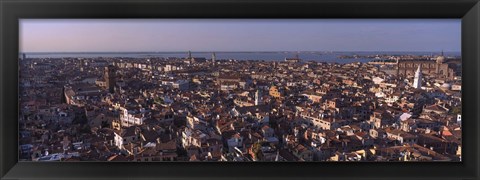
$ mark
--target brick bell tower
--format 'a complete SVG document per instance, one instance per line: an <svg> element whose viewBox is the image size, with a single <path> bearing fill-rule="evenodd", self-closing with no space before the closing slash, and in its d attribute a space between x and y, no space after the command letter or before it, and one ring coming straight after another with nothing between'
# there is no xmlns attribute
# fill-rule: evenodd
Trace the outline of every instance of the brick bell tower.
<svg viewBox="0 0 480 180"><path fill-rule="evenodd" d="M116 67L112 65L108 65L110 66L105 67L105 75L104 75L106 83L106 87L108 88L109 93L114 93L115 86L116 82Z"/></svg>

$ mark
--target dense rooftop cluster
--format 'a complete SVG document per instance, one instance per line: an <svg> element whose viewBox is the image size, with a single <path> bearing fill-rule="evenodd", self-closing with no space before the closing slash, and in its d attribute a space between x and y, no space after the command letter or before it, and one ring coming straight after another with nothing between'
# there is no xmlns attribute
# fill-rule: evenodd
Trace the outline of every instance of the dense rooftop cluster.
<svg viewBox="0 0 480 180"><path fill-rule="evenodd" d="M19 145L20 160L35 161L461 161L461 77L456 75L461 64L459 59L444 59L428 73L422 73L421 68L412 63L411 71L399 66L402 62L401 58L385 63L353 63L347 64L301 61L297 58L287 58L283 61L245 61L198 58L191 56L186 58L25 58L20 60ZM447 70L442 77L438 73L439 66ZM421 63L430 60L417 60ZM404 73L398 74L400 68Z"/></svg>

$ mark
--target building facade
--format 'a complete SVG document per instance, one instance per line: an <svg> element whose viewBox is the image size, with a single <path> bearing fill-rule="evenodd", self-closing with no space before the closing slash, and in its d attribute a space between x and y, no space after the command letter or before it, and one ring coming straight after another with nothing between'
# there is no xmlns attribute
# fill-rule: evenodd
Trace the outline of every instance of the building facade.
<svg viewBox="0 0 480 180"><path fill-rule="evenodd" d="M398 62L397 67L397 75L400 76L414 76L416 71L420 65L421 69L421 72L426 75L433 76L439 78L448 80L452 80L455 76L455 74L453 64L450 63L445 61L445 57L442 55L443 56L438 56L435 61L433 60L429 60L425 59L421 60L403 60Z"/></svg>

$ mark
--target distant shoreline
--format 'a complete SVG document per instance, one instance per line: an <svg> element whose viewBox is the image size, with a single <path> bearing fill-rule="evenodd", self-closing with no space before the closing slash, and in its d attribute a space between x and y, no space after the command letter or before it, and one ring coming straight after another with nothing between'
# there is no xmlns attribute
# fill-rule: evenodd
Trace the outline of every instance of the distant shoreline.
<svg viewBox="0 0 480 180"><path fill-rule="evenodd" d="M440 55L441 52L408 52L394 51L390 52L386 51L345 51L341 52L317 51L264 51L248 52L247 51L239 52L199 52L191 51L192 57L200 58L211 59L214 53L217 60L247 60L270 61L283 61L287 58L293 58L297 57L303 61L329 62L346 63L358 62L367 63L375 59L376 56L382 57L395 56L431 56L429 57ZM138 59L147 58L183 58L188 57L188 51L184 51L180 52L75 52L71 53L63 52L58 52L24 53L27 58L51 58L55 59L62 58L140 58ZM446 52L446 56L462 57L460 52L455 53ZM24 55L20 52L19 56L20 58ZM345 58L347 57L358 57L356 58Z"/></svg>
<svg viewBox="0 0 480 180"><path fill-rule="evenodd" d="M191 53L214 53L212 52L219 53L298 53L353 53L439 53L439 51L191 51ZM148 53L155 54L160 54L181 53L186 53L189 51L144 51L146 52L138 51L123 51L119 52L113 51L100 51L98 52L21 52L18 54L24 54L22 53L29 54L144 54ZM449 53L461 53L461 51L443 51Z"/></svg>

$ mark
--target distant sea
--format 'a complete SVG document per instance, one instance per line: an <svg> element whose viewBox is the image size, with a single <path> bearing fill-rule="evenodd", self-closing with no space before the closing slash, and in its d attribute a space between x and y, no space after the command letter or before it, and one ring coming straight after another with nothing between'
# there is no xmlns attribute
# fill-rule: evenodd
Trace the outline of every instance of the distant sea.
<svg viewBox="0 0 480 180"><path fill-rule="evenodd" d="M376 52L372 51L362 51L356 52L352 51L348 52L313 51L303 51L299 52L291 51L280 51L276 52L215 52L217 59L254 60L277 61L282 61L286 58L295 58L298 52L298 57L304 61L331 62L343 63L360 62L368 62L373 60L368 58L344 59L338 57L342 55L347 56L360 55L360 56L375 55L439 55L441 52L399 52L401 51L394 52L380 51ZM35 52L28 53L27 51L26 56L30 58L65 58L69 57L74 58L86 58L105 57L112 58L116 57L121 58L145 58L164 57L162 58L175 57L180 58L187 57L187 52L72 52L65 53L63 52ZM212 57L212 52L192 52L192 57L203 57L209 59ZM445 52L444 56L452 56L461 57L461 52Z"/></svg>

